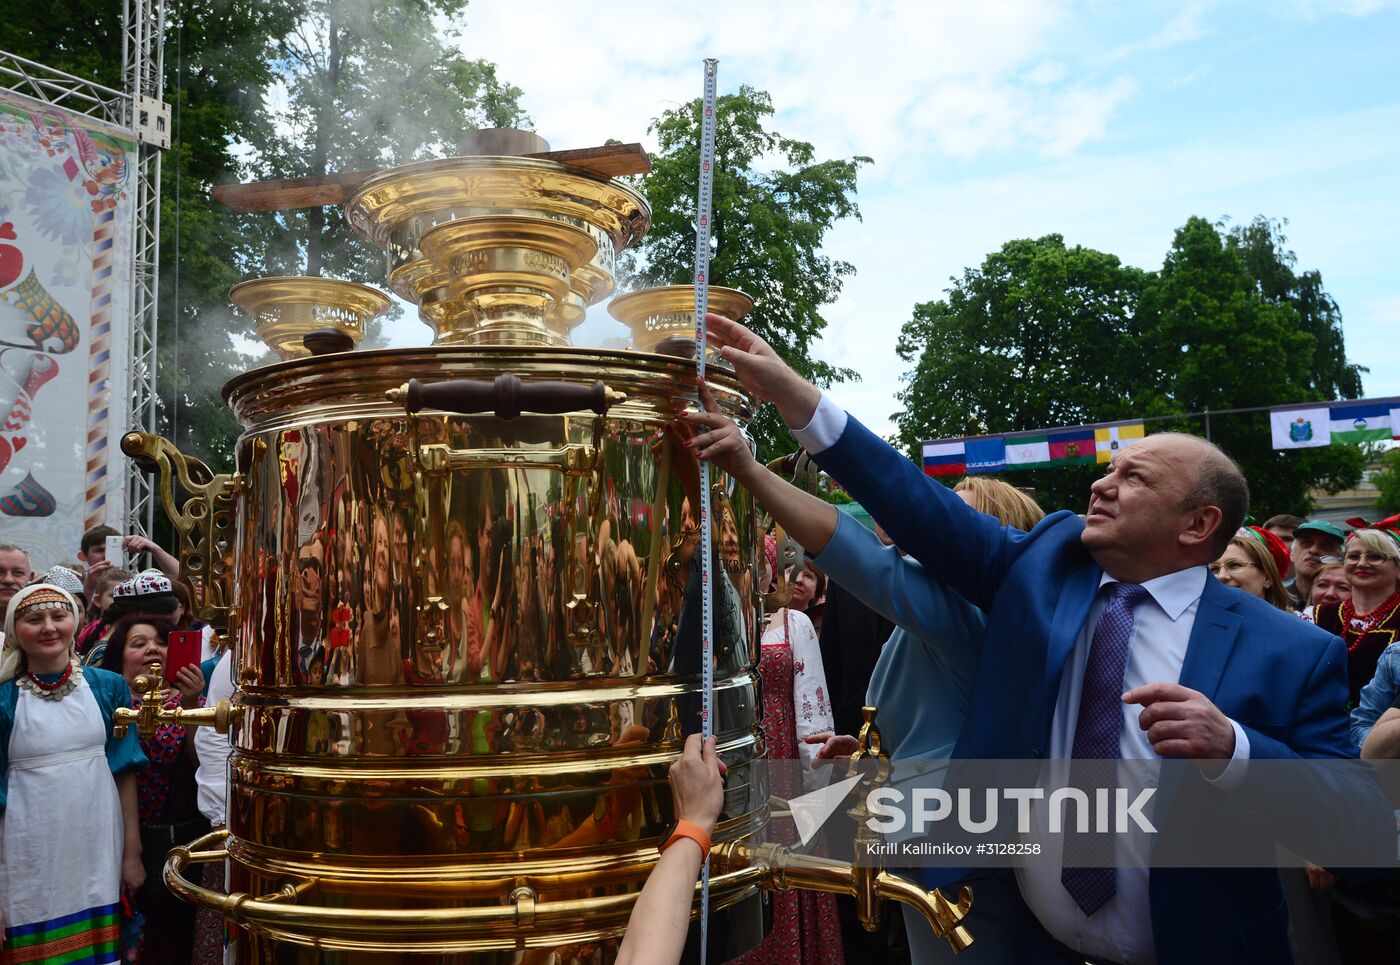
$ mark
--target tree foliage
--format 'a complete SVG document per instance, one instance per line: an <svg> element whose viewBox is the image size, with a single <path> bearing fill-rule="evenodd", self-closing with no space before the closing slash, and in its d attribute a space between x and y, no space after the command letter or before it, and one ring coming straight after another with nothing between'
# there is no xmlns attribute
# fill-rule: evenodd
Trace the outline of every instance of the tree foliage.
<svg viewBox="0 0 1400 965"><path fill-rule="evenodd" d="M529 122L518 105L521 90L499 80L491 62L465 58L457 48L461 33L453 22L466 8L466 0L302 0L305 8L296 28L279 40L279 85L285 104L275 121L248 138L255 155L249 169L258 177L281 178L378 169L427 158L454 155L461 134L483 127L524 126ZM350 232L340 208L318 207L267 215L257 219L262 241L261 269L267 273L305 273L384 283L383 254Z"/></svg>
<svg viewBox="0 0 1400 965"><path fill-rule="evenodd" d="M457 136L480 125L519 123L518 89L498 81L489 62L465 59L456 49L454 19L465 9L465 0L260 0L167 0L164 98L172 106L173 144L162 159L158 387L162 433L219 470L229 469L238 427L218 391L225 381L254 362L237 348L250 343L252 322L228 304L227 288L246 277L277 273L323 273L383 285L383 258L349 234L337 209L308 209L283 215L241 215L213 201L209 189L220 183L375 168L453 150ZM120 89L121 4L118 0L41 0L12 6L0 21L0 48Z"/></svg>
<svg viewBox="0 0 1400 965"><path fill-rule="evenodd" d="M906 409L895 416L900 440L914 452L920 439L1013 431L1134 418L1359 396L1361 370L1346 361L1339 312L1316 271L1297 275L1279 224L1262 218L1229 231L1197 217L1178 230L1160 270L1150 273L1124 265L1111 254L1066 245L1059 235L1010 242L954 282L945 299L918 305L902 331L896 350L911 367L900 395ZM1210 419L1210 436L1240 463L1251 483L1253 503L1261 513L1307 512L1313 487L1334 491L1356 484L1365 458L1358 448L1346 446L1279 452L1272 450L1267 413L1220 415ZM1046 508L1080 507L1094 470L1088 466L1015 473L1015 482L1034 487ZM1151 428L1204 432L1202 419L1159 422Z"/></svg>
<svg viewBox="0 0 1400 965"><path fill-rule="evenodd" d="M1400 513L1400 447L1380 454L1378 459L1379 467L1371 476L1371 481L1379 492L1377 507L1383 516Z"/></svg>
<svg viewBox="0 0 1400 965"><path fill-rule="evenodd" d="M837 220L860 216L855 196L858 168L871 160L865 157L818 161L814 146L767 129L774 110L769 94L744 85L737 93L718 97L712 213L710 283L742 290L755 298L755 309L743 320L802 374L820 385L857 377L855 373L811 358L812 345L826 327L821 308L835 300L854 266L822 254L822 241ZM652 230L636 250L622 256L622 281L635 287L691 283L694 269L695 222L698 187L701 100L664 112L650 127L660 146L651 171L639 184L654 209ZM796 447L775 414L765 408L751 428L764 459Z"/></svg>

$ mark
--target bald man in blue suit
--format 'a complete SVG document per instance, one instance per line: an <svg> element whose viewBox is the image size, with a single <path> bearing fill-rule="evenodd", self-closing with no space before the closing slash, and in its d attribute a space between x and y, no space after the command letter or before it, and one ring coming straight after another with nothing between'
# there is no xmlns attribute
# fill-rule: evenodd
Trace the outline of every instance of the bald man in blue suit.
<svg viewBox="0 0 1400 965"><path fill-rule="evenodd" d="M988 616L969 713L953 754L956 758L1185 758L1201 762L1201 786L1227 796L1245 780L1249 760L1355 757L1347 732L1345 650L1340 640L1217 580L1206 571L1244 519L1248 488L1235 463L1203 439L1162 433L1121 451L1092 488L1088 514L1055 513L1025 534L974 511L801 379L762 340L738 323L711 314L709 335L751 393L775 406L810 454L878 520L897 544ZM1287 909L1273 868L1159 868L1120 868L1085 881L1084 869L1022 869L1017 876L1024 899L1056 944L1022 960L1134 963L1288 962ZM1341 796L1317 791L1316 819L1339 835L1380 830L1374 841L1394 847L1392 812L1377 786L1363 783ZM687 416L706 430L692 442L700 453L733 442L705 412ZM1239 832L1270 848L1273 842L1246 821Z"/></svg>

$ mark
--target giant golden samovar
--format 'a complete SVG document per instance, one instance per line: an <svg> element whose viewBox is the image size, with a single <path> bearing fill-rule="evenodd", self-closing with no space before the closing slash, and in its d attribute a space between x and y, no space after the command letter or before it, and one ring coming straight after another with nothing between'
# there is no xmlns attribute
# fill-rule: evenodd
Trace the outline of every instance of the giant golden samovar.
<svg viewBox="0 0 1400 965"><path fill-rule="evenodd" d="M886 874L793 854L765 842L769 798L756 762L763 754L756 672L761 614L755 505L747 492L716 476L712 533L698 532L699 470L675 415L696 402L693 359L650 352L572 348L567 335L587 307L613 292L613 257L644 234L651 215L644 198L625 184L542 158L467 156L407 165L370 177L345 204L350 225L386 252L389 287L415 305L436 336L431 348L350 351L384 299L362 285L285 277L247 282L234 293L284 359L233 379L223 393L243 426L233 475L216 475L157 436L129 433L122 449L162 476L165 508L180 533L183 577L203 584L202 615L229 634L237 691L233 706L183 714L184 721L232 726L228 828L170 853L166 877L173 891L233 922L239 962L596 961L611 958L673 812L665 770L700 722L700 537L714 540L715 730L729 773L711 886L710 959L723 962L757 945L765 931L762 887L812 887L857 894L869 915L881 896L914 902L957 945L966 908ZM708 378L721 407L743 425L753 404L724 369ZM200 864L227 860L228 894L197 885ZM155 692L128 719L148 728L162 713Z"/></svg>

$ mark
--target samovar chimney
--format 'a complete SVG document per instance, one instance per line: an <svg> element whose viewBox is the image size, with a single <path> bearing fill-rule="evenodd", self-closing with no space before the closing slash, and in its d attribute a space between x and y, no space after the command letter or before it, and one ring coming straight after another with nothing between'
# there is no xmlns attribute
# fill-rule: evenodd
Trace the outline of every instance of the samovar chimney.
<svg viewBox="0 0 1400 965"><path fill-rule="evenodd" d="M465 133L458 142L458 153L463 156L523 156L548 152L550 148L549 142L535 132L511 128L489 128Z"/></svg>

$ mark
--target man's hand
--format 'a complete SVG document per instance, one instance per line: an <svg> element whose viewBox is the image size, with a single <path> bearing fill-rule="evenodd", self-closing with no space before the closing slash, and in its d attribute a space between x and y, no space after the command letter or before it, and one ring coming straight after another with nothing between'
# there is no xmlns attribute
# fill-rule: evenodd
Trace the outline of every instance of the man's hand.
<svg viewBox="0 0 1400 965"><path fill-rule="evenodd" d="M785 423L791 428L800 429L809 424L821 398L820 391L805 380L788 366L769 345L743 325L719 315L706 313L707 340L719 349L721 358L733 365L740 382L761 401L774 402Z"/></svg>
<svg viewBox="0 0 1400 965"><path fill-rule="evenodd" d="M708 834L712 833L723 805L723 778L727 769L716 753L716 738L711 737L703 741L699 734L692 734L687 739L683 755L670 767L668 776L672 789L677 817L701 827Z"/></svg>
<svg viewBox="0 0 1400 965"><path fill-rule="evenodd" d="M1201 693L1174 683L1161 682L1144 685L1124 693L1121 699L1128 704L1139 704L1144 707L1139 716L1139 726L1146 732L1155 752L1161 756L1189 759L1227 761L1233 757L1235 749L1235 731L1229 719ZM1223 770L1222 766L1207 776L1214 776Z"/></svg>
<svg viewBox="0 0 1400 965"><path fill-rule="evenodd" d="M1339 880L1337 876L1308 861L1305 865L1306 878L1311 889L1323 891L1333 888Z"/></svg>
<svg viewBox="0 0 1400 965"><path fill-rule="evenodd" d="M830 731L821 731L806 736L803 740L808 744L823 744L816 756L816 760L829 760L849 758L861 747L856 737L849 735L836 735Z"/></svg>

